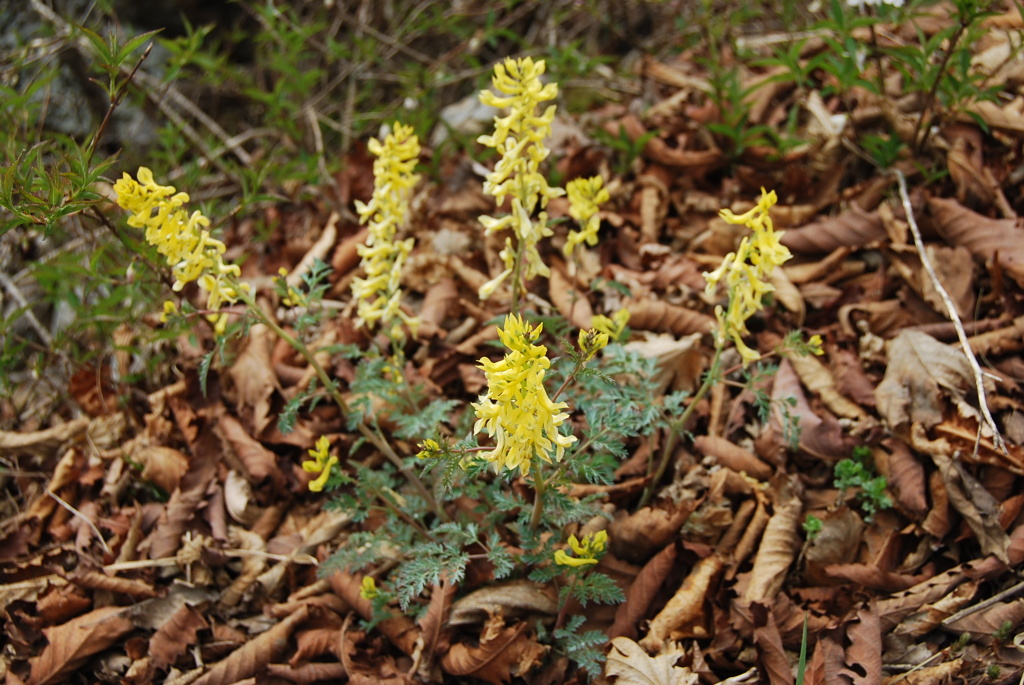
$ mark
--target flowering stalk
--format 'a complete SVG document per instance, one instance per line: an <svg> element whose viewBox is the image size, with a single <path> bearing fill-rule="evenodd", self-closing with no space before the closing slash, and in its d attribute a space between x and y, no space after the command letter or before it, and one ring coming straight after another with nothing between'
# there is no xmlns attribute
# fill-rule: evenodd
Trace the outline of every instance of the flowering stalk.
<svg viewBox="0 0 1024 685"><path fill-rule="evenodd" d="M174 278L172 290L180 292L188 282L197 281L200 288L208 293L206 308L212 312L207 318L212 321L217 335L223 334L227 324L227 314L218 311L225 305L237 302L242 292L248 292L249 285L235 281L241 274L238 266L224 262L222 256L226 249L224 244L211 236L208 230L211 221L198 210L189 215L183 206L189 201L189 195L170 186L162 186L155 183L151 169L140 167L135 181L127 172L114 185L118 205L132 213L127 223L134 228L144 228L146 241L157 249L171 267ZM165 303L164 309L165 315L174 311L174 305Z"/></svg>
<svg viewBox="0 0 1024 685"><path fill-rule="evenodd" d="M743 367L761 358L760 353L746 345L742 337L749 333L745 322L763 307L763 296L775 289L766 281L774 268L792 257L789 251L780 241L782 232L775 232L769 211L777 201L776 193L763 190L756 207L739 216L727 209L721 210L720 217L728 223L744 225L752 230L752 235L743 237L736 252L727 255L718 269L704 274L708 295L714 295L720 283L724 282L728 289L727 306L717 305L715 309L715 352L703 382L680 417L673 421L658 464L638 506L642 507L647 503L666 469L671 454L686 423L700 401L721 377L721 359L727 344L731 341L741 356Z"/></svg>
<svg viewBox="0 0 1024 685"><path fill-rule="evenodd" d="M567 194L570 205L569 215L580 224L580 230L572 230L568 235L567 241L562 250L566 257L571 257L575 247L584 243L591 246L597 245L598 239L598 230L600 226L599 206L610 199L609 191L603 187L603 179L600 175L587 179L579 178L569 182L566 187Z"/></svg>
<svg viewBox="0 0 1024 685"><path fill-rule="evenodd" d="M493 134L479 137L478 142L497 151L502 157L485 181L483 191L493 196L499 206L509 196L511 213L499 219L481 215L480 221L488 234L511 228L516 239L515 247L511 237L507 238L500 255L506 268L495 278L480 288L479 295L482 300L493 294L505 279L512 275L512 311L517 310L518 296L526 291L522 281L539 275L547 277L551 274L541 258L537 246L541 238L549 236L553 233L547 226L547 213L541 210L535 222L531 217L538 206L543 210L549 199L563 195L563 189L550 187L538 168L550 153L543 141L550 132L556 106L550 105L538 116L537 108L558 95L557 83L542 84L541 78L546 68L544 61L527 57L514 60L509 58L495 65L492 81L494 89L505 96L498 95L491 91L482 91L479 96L482 104L509 109L508 116L494 118L495 130Z"/></svg>
<svg viewBox="0 0 1024 685"><path fill-rule="evenodd" d="M377 325L389 326L397 317L414 332L419 322L405 313L400 306L403 293L400 286L401 268L414 247L414 238L396 241L396 234L404 227L408 215L409 195L420 177L413 173L420 151L418 140L411 127L396 122L393 130L382 142L372 138L368 144L369 151L377 157L374 163L374 192L369 203L355 202L361 223L366 223L369 229L367 243L357 247L366 276L352 281L352 293L358 304L356 325L372 328ZM402 332L397 323L388 330L388 336L393 340L401 340Z"/></svg>

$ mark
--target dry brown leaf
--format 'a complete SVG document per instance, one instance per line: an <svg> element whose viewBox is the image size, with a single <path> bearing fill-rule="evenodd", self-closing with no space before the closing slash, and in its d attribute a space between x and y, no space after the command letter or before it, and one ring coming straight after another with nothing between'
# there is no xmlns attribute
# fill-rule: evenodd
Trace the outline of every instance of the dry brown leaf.
<svg viewBox="0 0 1024 685"><path fill-rule="evenodd" d="M558 610L558 603L548 593L545 586L528 581L509 581L477 589L455 602L451 609L449 624L453 626L476 624L483 623L491 614L500 613L506 617L541 615L554 616Z"/></svg>
<svg viewBox="0 0 1024 685"><path fill-rule="evenodd" d="M252 437L235 417L225 413L220 418L218 424L219 430L224 439L238 457L244 467L247 478L252 484L257 485L267 478L271 478L274 482L275 487L283 485L283 477L277 463L277 455Z"/></svg>
<svg viewBox="0 0 1024 685"><path fill-rule="evenodd" d="M411 655L415 650L415 646L419 638L419 630L409 617L392 610L389 617L383 620L377 625L377 629L383 634L399 649L406 654ZM374 615L372 603L368 600L362 597L361 590L362 576L357 576L340 571L332 574L328 579L335 592L339 595L366 620L370 620Z"/></svg>
<svg viewBox="0 0 1024 685"><path fill-rule="evenodd" d="M1024 98L1018 97L1011 102L1003 106L991 101L974 101L962 115L965 121L973 121L968 112L978 115L992 128L1016 134L1024 134Z"/></svg>
<svg viewBox="0 0 1024 685"><path fill-rule="evenodd" d="M175 492L188 468L188 457L180 451L172 448L158 445L147 445L133 454L132 458L143 465L142 477L154 483L168 493Z"/></svg>
<svg viewBox="0 0 1024 685"><path fill-rule="evenodd" d="M847 668L843 669L842 674L849 677L851 682L866 685L882 685L882 637L879 617L872 601L866 608L862 608L858 611L857 620L847 626L847 637L850 643L846 650L845 661Z"/></svg>
<svg viewBox="0 0 1024 685"><path fill-rule="evenodd" d="M1024 287L1024 230L1017 219L992 219L972 211L954 200L941 198L928 198L928 209L933 218L936 230L950 244L966 247L976 257L986 261L994 259L1004 271L1020 285Z"/></svg>
<svg viewBox="0 0 1024 685"><path fill-rule="evenodd" d="M823 458L840 458L848 456L852 448L839 421L832 414L825 410L816 413L810 406L798 377L788 359L783 359L780 363L772 385L772 406L771 427L779 437L785 436L788 418L782 413L785 408L789 416L795 418L799 427L799 447L813 455Z"/></svg>
<svg viewBox="0 0 1024 685"><path fill-rule="evenodd" d="M947 620L942 622L945 628L959 632L967 632L974 636L991 636L1004 629L1004 624L1008 622L1011 626L1019 626L1024 619L1024 598L1010 601L997 603L985 607L984 610L974 611L951 621Z"/></svg>
<svg viewBox="0 0 1024 685"><path fill-rule="evenodd" d="M49 643L38 657L30 659L31 669L28 685L47 685L51 683L64 682L64 677L90 657L110 647L135 626L126 615L126 609L119 607L103 607L73 619L64 624L43 630Z"/></svg>
<svg viewBox="0 0 1024 685"><path fill-rule="evenodd" d="M711 584L724 566L724 559L719 555L713 553L696 564L672 598L650 623L648 634L639 643L647 650L659 652L663 650L667 641L696 636L706 637L704 604Z"/></svg>
<svg viewBox="0 0 1024 685"><path fill-rule="evenodd" d="M929 428L941 423L943 416L941 395L943 388L962 406L966 405L965 395L973 385L973 374L964 353L920 331L904 330L887 344L887 366L884 378L876 390L876 400L880 413L892 429L900 429L910 423L919 423Z"/></svg>
<svg viewBox="0 0 1024 685"><path fill-rule="evenodd" d="M549 293L551 300L563 317L575 328L586 330L591 328L593 313L590 303L586 296L586 292L581 292L563 272L557 264L551 271Z"/></svg>
<svg viewBox="0 0 1024 685"><path fill-rule="evenodd" d="M251 411L251 423L255 434L259 435L274 420L271 416L271 395L279 388L277 378L273 371L272 354L275 338L273 332L262 323L251 326L245 347L225 374L231 379L237 394L237 401L240 409L245 408Z"/></svg>
<svg viewBox="0 0 1024 685"><path fill-rule="evenodd" d="M195 608L184 604L151 636L148 644L149 652L154 668L161 670L174 664L176 660L190 648L196 644L196 637L199 630L209 628L208 624L199 611Z"/></svg>
<svg viewBox="0 0 1024 685"><path fill-rule="evenodd" d="M324 663L314 662L296 666L281 664L269 664L267 668L268 675L301 685L324 682L341 682L345 680L347 673L342 663Z"/></svg>
<svg viewBox="0 0 1024 685"><path fill-rule="evenodd" d="M889 593L905 590L914 586L922 580L922 576L913 576L886 571L873 564L835 564L825 569L829 576L861 585L865 587L874 589Z"/></svg>
<svg viewBox="0 0 1024 685"><path fill-rule="evenodd" d="M876 212L865 212L855 204L851 204L850 209L836 217L809 224L800 228L785 231L779 240L794 253L803 254L818 254L829 253L841 247L860 248L873 242L885 239L887 235L881 220Z"/></svg>
<svg viewBox="0 0 1024 685"><path fill-rule="evenodd" d="M852 419L861 420L868 418L868 414L862 408L839 393L837 389L835 380L829 369L814 355L787 354L787 358L803 384L807 389L818 394L824 404L839 416Z"/></svg>
<svg viewBox="0 0 1024 685"><path fill-rule="evenodd" d="M680 528L697 506L695 501L685 501L670 511L660 508L644 507L632 514L621 510L609 526L611 550L618 558L637 563L645 562L655 551L659 550L678 534Z"/></svg>
<svg viewBox="0 0 1024 685"><path fill-rule="evenodd" d="M240 647L232 652L228 657L212 665L205 674L193 682L193 685L220 685L224 683L233 683L251 677L265 669L269 663L278 659L289 646L289 638L298 626L309 619L309 608L301 607L298 611L264 632L252 637Z"/></svg>
<svg viewBox="0 0 1024 685"><path fill-rule="evenodd" d="M646 614L652 602L659 591L675 563L677 552L675 544L669 544L646 564L629 587L625 601L617 607L614 624L606 631L609 638L624 636L634 640L637 633L637 627Z"/></svg>
<svg viewBox="0 0 1024 685"><path fill-rule="evenodd" d="M713 457L721 464L739 473L745 473L759 480L766 481L772 476L772 467L757 457L754 453L739 446L720 436L701 435L693 439L694 449L707 456Z"/></svg>
<svg viewBox="0 0 1024 685"><path fill-rule="evenodd" d="M289 664L293 667L297 667L301 662L310 660L319 656L329 654L339 657L341 633L341 625L332 627L321 627L299 632L295 635L296 648L295 652L289 659Z"/></svg>
<svg viewBox="0 0 1024 685"><path fill-rule="evenodd" d="M770 603L781 589L789 569L800 547L801 540L800 527L803 522L802 514L803 505L796 491L798 484L794 479L784 484L774 504L774 512L767 525L754 561L750 582L743 596L744 600L750 603L757 602Z"/></svg>
<svg viewBox="0 0 1024 685"><path fill-rule="evenodd" d="M669 650L654 657L650 656L634 641L625 637L617 637L612 640L612 648L608 655L605 670L605 677L616 678L615 685L699 685L699 676L688 668L675 665L683 653L673 650Z"/></svg>
<svg viewBox="0 0 1024 685"><path fill-rule="evenodd" d="M677 340L670 335L647 335L645 340L628 342L625 347L629 350L637 353L644 358L658 360L655 373L651 380L656 384L655 396L659 396L669 389L674 392L682 391L693 392L699 384L700 378L705 362L705 358L701 348L702 333L695 333Z"/></svg>
<svg viewBox="0 0 1024 685"><path fill-rule="evenodd" d="M999 505L991 495L965 468L959 459L954 458L954 451L945 439L928 440L922 427L915 424L911 432L911 447L922 453L929 454L941 475L951 504L961 515L974 533L984 554L992 554L1003 562L1008 562L1009 537L999 524Z"/></svg>
<svg viewBox="0 0 1024 685"><path fill-rule="evenodd" d="M179 548L181 538L199 505L206 501L206 492L217 471L217 462L221 448L219 442L208 424L198 436L189 470L184 477L178 490L173 493L156 527L144 544L148 544L150 558L162 558L174 555Z"/></svg>
<svg viewBox="0 0 1024 685"><path fill-rule="evenodd" d="M434 659L437 654L446 652L450 643L447 627L453 598L457 589L457 585L444 581L440 584L434 584L431 591L431 598L426 611L417 621L422 633L417 646L422 648L423 657L420 663L419 673L427 680L434 663Z"/></svg>
<svg viewBox="0 0 1024 685"><path fill-rule="evenodd" d="M523 676L530 671L538 664L546 649L535 641L525 637L526 623L505 627L495 638L485 641L483 638L477 647L470 647L463 643L454 644L441 660L442 667L447 673L457 676L471 676L495 685L501 685L511 680L513 676Z"/></svg>
<svg viewBox="0 0 1024 685"><path fill-rule="evenodd" d="M651 331L657 333L670 333L676 336L687 336L695 333L706 334L710 332L715 321L713 317L698 311L675 305L659 300L646 299L626 302L625 306L630 312L629 326L636 331Z"/></svg>
<svg viewBox="0 0 1024 685"><path fill-rule="evenodd" d="M91 420L87 418L83 417L42 430L22 433L14 431L0 431L0 455L7 456L15 456L21 454L29 454L43 458L48 458L58 448L65 443L86 432Z"/></svg>
<svg viewBox="0 0 1024 685"><path fill-rule="evenodd" d="M755 603L750 606L751 615L754 621L754 630L753 637L758 649L758 655L768 681L771 685L791 685L794 681L793 674L782 642L782 638L771 607L760 603Z"/></svg>
<svg viewBox="0 0 1024 685"><path fill-rule="evenodd" d="M832 580L826 569L830 565L851 563L856 559L865 526L859 515L846 506L818 516L822 523L821 529L808 544L804 556L806 564L803 576L810 582L817 585L831 584Z"/></svg>
<svg viewBox="0 0 1024 685"><path fill-rule="evenodd" d="M775 300L789 311L794 313L797 327L803 326L806 315L806 303L800 289L791 281L784 269L774 269L770 274L770 282L774 288L772 295Z"/></svg>
<svg viewBox="0 0 1024 685"><path fill-rule="evenodd" d="M973 602L979 586L978 581L968 581L954 588L951 592L903 619L891 632L895 635L904 635L915 638L920 637L938 628L942 621Z"/></svg>
<svg viewBox="0 0 1024 685"><path fill-rule="evenodd" d="M899 503L910 511L922 517L928 512L926 493L927 482L924 467L903 442L893 439L883 441L884 450L877 448L873 449L874 460L879 469L881 475L885 477L891 490Z"/></svg>

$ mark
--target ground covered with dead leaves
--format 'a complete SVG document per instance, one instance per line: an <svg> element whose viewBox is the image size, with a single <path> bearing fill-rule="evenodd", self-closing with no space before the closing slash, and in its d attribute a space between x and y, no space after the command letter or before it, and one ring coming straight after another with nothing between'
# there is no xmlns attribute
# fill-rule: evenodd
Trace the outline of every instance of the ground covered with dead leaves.
<svg viewBox="0 0 1024 685"><path fill-rule="evenodd" d="M794 258L774 274L773 304L751 321L749 342L777 369L748 379L734 358L727 378L702 399L648 506L637 506L666 433L633 439L611 485L577 484L572 496L600 496L611 546L598 568L616 580L627 600L616 606L569 607L609 639L604 675L592 679L538 637L538 625L553 624L557 588L517 577L497 581L486 560L474 558L459 586L437 584L423 592L418 618L392 607L374 623L361 571L318 573L318 565L355 533L380 527L381 519L325 506L300 464L321 434L330 436L346 464L379 465L381 456L352 433L329 405L300 413L291 432L281 432L277 416L314 375L304 360L262 326L254 326L229 362L199 378L211 331L201 327L177 341L178 381L146 394L84 369L66 390L82 411L0 433L5 498L0 523L1 668L8 683L509 683L794 683L802 645L806 647L805 684L1017 682L1024 667L1018 639L1024 608L1018 570L1024 559L1024 395L1024 225L1020 12L1008 3L988 18L972 54L1002 98L944 110L923 95L900 97L900 70L886 71L888 98L857 89L837 94L824 70L811 71L806 84L778 78L781 66L744 67L737 73L750 92L748 125L790 130L796 146L731 146L707 124L724 121L704 68L690 55L644 59L635 72L649 107L602 103L581 117L559 119L551 156L562 179L603 174L612 199L602 207L600 241L575 267L561 256L562 227L545 253L552 278L532 281L528 308L587 329L594 315L628 309L632 348L656 360L662 391L695 389L709 362L714 305L703 276L735 248L741 227L720 220L719 209L747 210L765 187L779 194L772 216ZM410 308L423 322L407 346L406 376L430 396L472 402L485 386L478 358L494 354L495 320L507 313L507 299L478 300L477 289L501 270L502 237L484 239L477 217L497 212L468 156L432 160L440 173L417 186L410 225L418 244L402 277ZM273 225L269 245L244 261L243 274L286 328L294 323L269 284L282 267L296 277L318 257L333 268L325 301L335 307L311 347L368 343L354 325L349 286L360 273L356 246L367 239L351 208L372 193L372 159L359 149L347 158L328 202L276 206L232 222L225 241L236 256ZM941 4L924 19L857 40L926 41L955 22L950 7ZM823 337L824 355L771 357L770 353L792 329ZM882 132L904 144L887 169L871 163L857 141ZM356 377L353 360L326 354L323 361L344 387ZM813 36L797 55L803 65L828 48ZM551 218L566 217L569 203L560 197L549 204ZM416 454L415 441L395 441L399 454ZM756 397L770 397L771 411L760 413Z"/></svg>

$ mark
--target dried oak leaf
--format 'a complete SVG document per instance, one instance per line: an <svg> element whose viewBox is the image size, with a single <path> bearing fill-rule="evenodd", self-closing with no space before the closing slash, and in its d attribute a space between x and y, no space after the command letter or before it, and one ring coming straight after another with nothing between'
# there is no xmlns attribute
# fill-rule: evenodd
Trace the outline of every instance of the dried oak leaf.
<svg viewBox="0 0 1024 685"><path fill-rule="evenodd" d="M994 259L998 265L1020 285L1024 286L1024 230L1017 219L993 219L969 210L954 200L941 198L928 198L928 208L938 232L948 243L965 247L976 257L987 261Z"/></svg>
<svg viewBox="0 0 1024 685"><path fill-rule="evenodd" d="M853 203L849 210L835 217L808 224L800 228L785 231L779 240L794 253L807 254L822 254L829 253L840 247L859 248L887 237L883 223L876 212L866 212Z"/></svg>
<svg viewBox="0 0 1024 685"><path fill-rule="evenodd" d="M208 624L199 611L191 606L183 605L153 634L149 641L149 651L154 667L158 669L163 669L175 662L192 645L196 644L196 638L198 630L209 628Z"/></svg>
<svg viewBox="0 0 1024 685"><path fill-rule="evenodd" d="M545 647L524 635L527 625L523 622L503 629L495 636L488 640L482 640L478 646L470 647L463 643L454 644L441 660L442 668L448 673L455 676L471 676L495 685L501 685L511 680L513 676L523 676L539 664L546 651Z"/></svg>
<svg viewBox="0 0 1024 685"><path fill-rule="evenodd" d="M683 653L676 651L667 651L654 657L650 656L634 641L625 637L617 637L612 640L612 648L607 657L605 672L606 677L616 678L615 685L697 685L700 677L688 668L675 665Z"/></svg>
<svg viewBox="0 0 1024 685"><path fill-rule="evenodd" d="M68 672L76 668L90 657L110 647L125 634L134 628L132 621L124 615L124 607L103 607L73 619L61 625L43 630L49 643L39 656L31 659L31 673L27 685L44 685L63 681Z"/></svg>
<svg viewBox="0 0 1024 685"><path fill-rule="evenodd" d="M857 619L847 627L847 637L850 643L846 650L845 658L846 666L840 673L850 678L850 682L861 683L865 685L882 685L882 636L879 616L873 603L869 603L867 607L858 610Z"/></svg>
<svg viewBox="0 0 1024 685"><path fill-rule="evenodd" d="M903 330L887 344L887 367L884 378L876 390L876 401L881 414L892 428L896 429L909 423L920 423L929 429L940 423L943 417L941 397L943 388L963 407L965 393L973 386L973 375L969 364L963 353L922 332Z"/></svg>

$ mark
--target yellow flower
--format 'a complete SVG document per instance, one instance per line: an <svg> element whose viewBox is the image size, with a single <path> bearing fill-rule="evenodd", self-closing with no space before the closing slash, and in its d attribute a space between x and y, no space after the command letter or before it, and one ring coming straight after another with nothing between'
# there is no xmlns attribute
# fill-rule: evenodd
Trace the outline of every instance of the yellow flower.
<svg viewBox="0 0 1024 685"><path fill-rule="evenodd" d="M757 206L739 216L725 208L720 213L721 218L730 223L747 225L754 233L743 238L736 252L727 255L718 269L704 274L707 284L706 293L713 296L720 282L725 281L728 289L728 307L717 306L715 310L717 344L722 345L727 338L732 340L746 365L760 358L760 354L745 344L742 337L748 333L746 321L763 307L763 296L775 289L766 281L773 269L792 257L791 253L780 241L783 232L775 232L769 211L777 201L776 193L763 190Z"/></svg>
<svg viewBox="0 0 1024 685"><path fill-rule="evenodd" d="M376 599L380 594L375 582L375 579L371 576L367 575L363 577L361 584L360 595L363 599L370 600Z"/></svg>
<svg viewBox="0 0 1024 685"><path fill-rule="evenodd" d="M410 194L419 177L413 173L420 151L418 140L411 127L396 122L392 133L386 136L383 143L376 139L371 139L368 144L369 151L378 157L374 163L374 193L369 203L355 202L361 223L368 224L369 232L366 244L357 247L366 277L354 279L351 287L354 298L358 301L356 326L366 325L371 329L376 325L389 326L394 319L401 319L414 333L419 321L405 314L400 307L403 294L400 285L401 271L414 246L414 238L396 241L396 236L406 223ZM401 336L401 329L392 326L387 332L394 340Z"/></svg>
<svg viewBox="0 0 1024 685"><path fill-rule="evenodd" d="M566 189L570 205L570 216L582 226L580 231L570 231L567 241L563 248L566 258L570 256L577 245L584 243L593 246L598 242L598 230L600 226L600 219L598 215L599 205L609 200L610 196L607 189L603 188L603 177L595 176L589 179L578 178L568 183Z"/></svg>
<svg viewBox="0 0 1024 685"><path fill-rule="evenodd" d="M585 330L580 329L578 340L578 345L585 361L592 359L597 352L607 346L609 339L609 334L605 332L601 332L595 329Z"/></svg>
<svg viewBox="0 0 1024 685"><path fill-rule="evenodd" d="M608 535L606 530L601 530L595 534L585 536L581 542L574 535L570 536L568 542L576 557L571 557L563 550L556 551L554 555L555 562L560 565L578 567L597 563L604 554L607 546Z"/></svg>
<svg viewBox="0 0 1024 685"><path fill-rule="evenodd" d="M440 444L436 441L432 439L426 439L419 445L420 449L416 456L421 459L434 458L439 458L442 454L442 450Z"/></svg>
<svg viewBox="0 0 1024 685"><path fill-rule="evenodd" d="M321 492L325 486L330 477L333 466L339 461L337 456L332 456L328 454L330 443L326 436L321 436L317 441L314 449L309 450L308 454L314 459L301 462L303 470L309 473L319 473L318 477L309 483L309 490L313 492Z"/></svg>
<svg viewBox="0 0 1024 685"><path fill-rule="evenodd" d="M226 249L222 242L211 237L208 228L211 222L197 210L189 216L183 206L190 200L187 193L177 193L174 187L156 184L150 169L140 166L136 180L126 173L114 185L118 205L134 214L127 219L130 226L144 229L147 242L156 247L171 268L175 279L172 289L179 292L188 282L197 281L200 288L208 292L206 309L216 311L226 304L233 304L239 297L238 287L248 292L248 284L232 285L227 279L237 279L240 275L239 266L223 262L222 256ZM222 334L228 321L225 314L211 313L208 318L215 323L215 331ZM165 303L164 317L170 313Z"/></svg>
<svg viewBox="0 0 1024 685"><path fill-rule="evenodd" d="M511 197L510 214L501 219L482 215L479 220L488 233L511 228L516 236L518 247L513 247L511 239L507 240L505 249L499 253L506 267L500 275L483 286L478 294L482 300L493 294L504 279L514 271L517 257L525 261L521 276L527 280L537 275L549 276L550 272L540 257L537 246L541 239L554 234L547 226L547 214L541 210L536 221L531 218L538 206L543 210L550 198L564 194L563 189L550 187L538 168L550 153L543 143L551 128L556 108L553 104L538 116L536 110L545 101L555 98L559 90L555 83L543 84L540 77L545 72L545 62L527 57L517 60L509 59L495 65L492 85L503 97L491 91L482 91L479 98L483 104L509 109L508 115L494 117L495 129L493 134L478 137L478 142L497 151L502 157L484 182L484 192L493 196L497 204L502 204L507 196Z"/></svg>
<svg viewBox="0 0 1024 685"><path fill-rule="evenodd" d="M611 318L601 315L595 315L592 319L592 325L594 329L608 334L611 339L617 342L622 336L626 326L630 318L630 313L628 309L619 309Z"/></svg>
<svg viewBox="0 0 1024 685"><path fill-rule="evenodd" d="M807 347L811 354L818 356L824 355L823 342L820 335L814 334L807 341Z"/></svg>
<svg viewBox="0 0 1024 685"><path fill-rule="evenodd" d="M564 402L556 403L550 399L543 384L545 373L550 365L546 347L533 344L541 335L542 325L533 328L516 315L509 315L498 332L501 342L510 350L501 361L494 362L484 358L479 360L488 380L488 392L472 405L478 418L473 432L484 430L496 441L494 449L483 454L483 458L493 462L497 471L519 469L524 476L529 472L535 457L550 463L553 449L555 460L561 460L565 448L575 442L575 436L562 436L558 429L570 415L562 411L569 406Z"/></svg>

